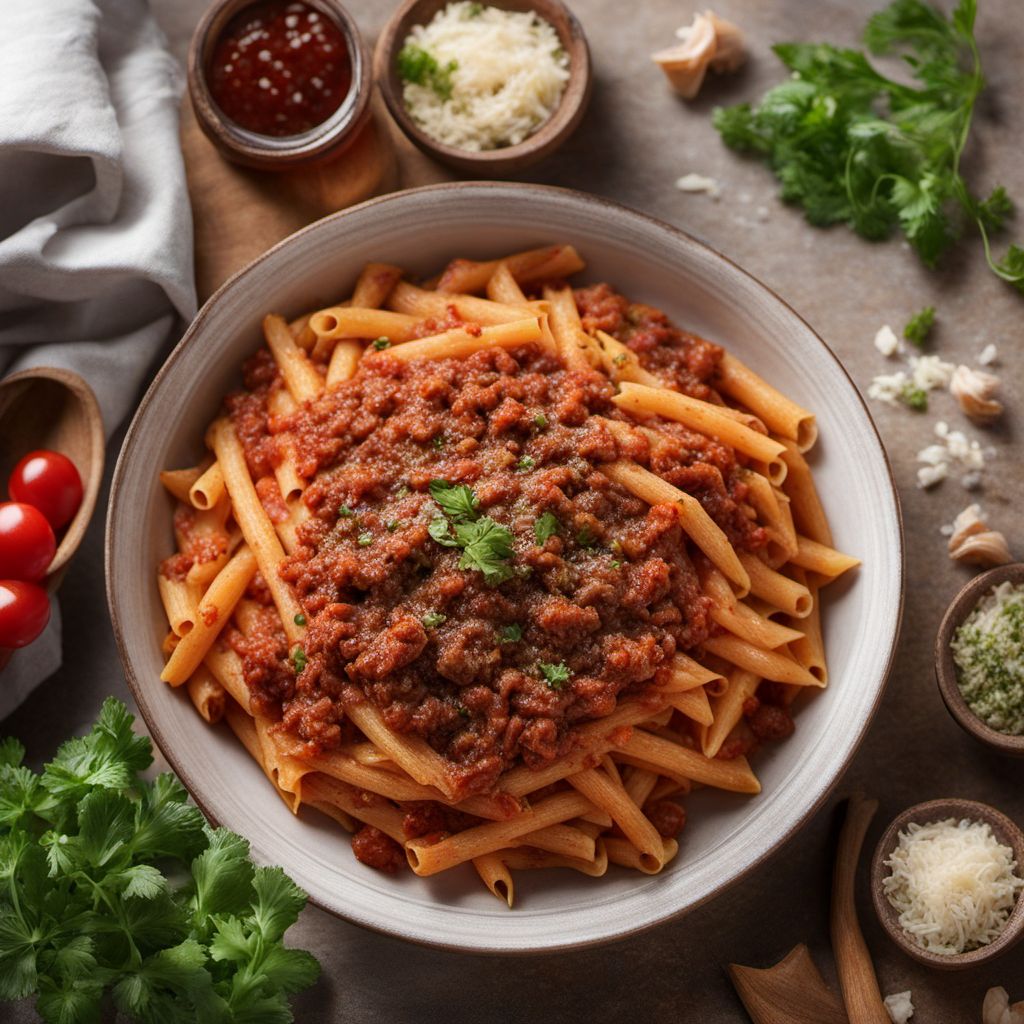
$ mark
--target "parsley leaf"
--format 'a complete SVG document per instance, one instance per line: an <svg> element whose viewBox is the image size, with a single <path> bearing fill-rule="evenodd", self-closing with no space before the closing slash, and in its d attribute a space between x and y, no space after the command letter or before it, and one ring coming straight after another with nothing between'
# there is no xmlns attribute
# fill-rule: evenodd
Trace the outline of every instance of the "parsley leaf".
<svg viewBox="0 0 1024 1024"><path fill-rule="evenodd" d="M557 664L547 663L540 663L537 668L545 680L549 689L559 691L563 689L565 684L570 680L570 672L568 668L565 664L561 662Z"/></svg>
<svg viewBox="0 0 1024 1024"><path fill-rule="evenodd" d="M916 386L910 381L904 387L899 396L900 400L913 410L921 412L926 411L928 407L928 399L926 391Z"/></svg>
<svg viewBox="0 0 1024 1024"><path fill-rule="evenodd" d="M141 1022L225 1024L230 1021L286 1023L292 1019L286 996L315 982L319 966L307 952L285 948L281 940L307 898L278 868L253 868L246 841L223 829L211 831L175 776L164 774L149 782L138 775L151 761L151 742L132 731L133 718L123 704L110 699L89 735L66 741L40 777L20 765L23 749L15 741L0 742L0 1001L36 995L36 1009L45 1021L76 1024L99 1021L106 997L122 1013Z"/></svg>
<svg viewBox="0 0 1024 1024"><path fill-rule="evenodd" d="M935 307L927 306L911 317L903 329L903 337L910 341L918 347L922 348L934 324L935 318Z"/></svg>
<svg viewBox="0 0 1024 1024"><path fill-rule="evenodd" d="M389 348L391 344L390 339L382 336L373 340L372 345L375 351L381 351Z"/></svg>
<svg viewBox="0 0 1024 1024"><path fill-rule="evenodd" d="M471 488L466 485L453 485L444 480L437 479L430 481L429 488L430 494L448 517L455 523L470 521L477 519L479 502Z"/></svg>
<svg viewBox="0 0 1024 1024"><path fill-rule="evenodd" d="M522 638L523 633L522 628L518 623L511 624L502 626L499 631L499 642L502 644L514 643L519 642Z"/></svg>
<svg viewBox="0 0 1024 1024"><path fill-rule="evenodd" d="M534 533L536 541L539 546L543 546L550 537L558 533L560 528L560 524L556 516L549 511L542 514L534 523Z"/></svg>
<svg viewBox="0 0 1024 1024"><path fill-rule="evenodd" d="M538 413L533 418L533 423L537 428L543 430L549 425L548 417L543 413Z"/></svg>
<svg viewBox="0 0 1024 1024"><path fill-rule="evenodd" d="M512 577L515 572L508 563L514 553L512 532L489 517L484 517L473 523L456 526L456 540L464 552L458 566L462 569L473 569L481 571L488 586L496 586Z"/></svg>
<svg viewBox="0 0 1024 1024"><path fill-rule="evenodd" d="M432 629L444 623L448 619L445 614L432 611L423 616L422 621L423 626L428 629Z"/></svg>
<svg viewBox="0 0 1024 1024"><path fill-rule="evenodd" d="M399 51L396 60L399 77L408 82L430 88L442 100L450 100L453 90L452 74L458 67L457 61L451 61L442 67L434 56L420 47L410 44L405 46Z"/></svg>
<svg viewBox="0 0 1024 1024"><path fill-rule="evenodd" d="M808 221L820 227L842 222L867 239L883 239L900 230L925 264L933 267L972 221L981 235L989 267L998 275L1024 292L1024 252L1018 257L1013 246L1001 263L992 258L989 233L999 229L1012 211L1012 204L1001 186L983 200L974 196L959 169L976 101L985 84L973 31L977 0L961 0L949 19L925 0L896 0L869 20L863 40L873 54L902 53L916 84L910 86L878 73L862 51L818 43L784 43L774 46L775 54L792 73L792 78L769 90L756 108L746 104L714 110L713 121L726 146L764 158L780 182L782 200L802 206Z"/></svg>
<svg viewBox="0 0 1024 1024"><path fill-rule="evenodd" d="M536 465L536 460L528 455L524 455L517 461L516 468L521 472L532 470Z"/></svg>

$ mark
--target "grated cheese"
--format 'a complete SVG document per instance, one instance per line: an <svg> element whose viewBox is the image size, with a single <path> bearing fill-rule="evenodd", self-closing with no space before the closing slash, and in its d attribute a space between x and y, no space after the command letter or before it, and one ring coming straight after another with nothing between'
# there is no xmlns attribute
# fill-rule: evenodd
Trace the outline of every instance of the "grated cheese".
<svg viewBox="0 0 1024 1024"><path fill-rule="evenodd" d="M982 366L989 366L996 362L998 358L997 348L995 344L988 343L978 356L976 361Z"/></svg>
<svg viewBox="0 0 1024 1024"><path fill-rule="evenodd" d="M976 440L969 440L961 431L951 430L943 420L935 423L934 432L939 441L920 450L917 454L917 461L923 464L917 471L918 486L925 489L935 485L948 476L951 469L964 470L960 483L968 490L974 490L981 485L981 474L987 458L994 453L994 449L983 449Z"/></svg>
<svg viewBox="0 0 1024 1024"><path fill-rule="evenodd" d="M721 186L717 179L695 173L688 173L677 179L675 183L676 188L686 193L706 193L710 198L717 199L721 193Z"/></svg>
<svg viewBox="0 0 1024 1024"><path fill-rule="evenodd" d="M884 998L884 1005L893 1024L907 1024L914 1013L914 1009L910 990L892 994Z"/></svg>
<svg viewBox="0 0 1024 1024"><path fill-rule="evenodd" d="M900 924L917 945L930 952L951 956L990 943L1002 932L1024 881L1017 875L1012 850L998 842L987 823L952 819L924 824L911 823L905 832L900 832L897 846L885 864L891 870L882 887L890 904L898 911Z"/></svg>
<svg viewBox="0 0 1024 1024"><path fill-rule="evenodd" d="M404 44L426 50L442 68L452 65L450 96L444 96L428 84L404 83L403 98L410 115L428 135L447 145L474 152L515 145L532 135L557 109L569 77L569 59L553 26L533 12L513 12L463 1L450 3L427 24L414 26Z"/></svg>
<svg viewBox="0 0 1024 1024"><path fill-rule="evenodd" d="M896 353L900 346L899 339L889 324L885 324L876 333L874 339L874 346L883 356L890 357Z"/></svg>

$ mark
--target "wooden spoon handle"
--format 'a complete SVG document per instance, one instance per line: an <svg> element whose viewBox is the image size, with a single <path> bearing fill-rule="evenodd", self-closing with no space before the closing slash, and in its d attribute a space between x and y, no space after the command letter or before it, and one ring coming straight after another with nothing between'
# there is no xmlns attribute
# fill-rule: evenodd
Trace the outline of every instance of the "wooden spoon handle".
<svg viewBox="0 0 1024 1024"><path fill-rule="evenodd" d="M834 871L831 908L831 939L844 1001L851 1024L892 1024L883 1002L869 952L859 925L854 898L856 869L867 830L878 807L878 800L866 800L862 795L856 794L849 799L845 820L840 835Z"/></svg>
<svg viewBox="0 0 1024 1024"><path fill-rule="evenodd" d="M827 987L811 957L807 945L799 944L779 963L769 968L759 969L731 963L728 969L735 988L754 1024L848 1024L847 1017L836 995Z"/></svg>

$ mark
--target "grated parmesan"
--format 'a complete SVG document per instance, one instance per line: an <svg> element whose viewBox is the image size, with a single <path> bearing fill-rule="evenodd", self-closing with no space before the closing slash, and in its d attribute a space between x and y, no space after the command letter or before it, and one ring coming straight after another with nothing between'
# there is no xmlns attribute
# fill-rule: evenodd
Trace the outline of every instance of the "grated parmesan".
<svg viewBox="0 0 1024 1024"><path fill-rule="evenodd" d="M907 1024L914 1013L914 1008L910 990L892 994L884 998L884 1006L893 1024Z"/></svg>
<svg viewBox="0 0 1024 1024"><path fill-rule="evenodd" d="M993 449L983 449L976 440L969 440L961 431L953 430L943 420L935 423L934 432L939 441L920 450L917 454L917 461L923 464L917 471L918 486L924 489L931 487L947 477L951 469L963 470L961 482L965 489L974 490L981 485L981 474L988 456L995 453Z"/></svg>
<svg viewBox="0 0 1024 1024"><path fill-rule="evenodd" d="M898 844L885 864L891 871L883 882L883 892L899 916L899 923L917 945L929 952L947 955L958 954L990 943L1002 932L1024 881L1017 875L1012 850L998 842L987 823L951 819L924 824L912 823L899 834Z"/></svg>
<svg viewBox="0 0 1024 1024"><path fill-rule="evenodd" d="M896 353L900 346L900 341L890 325L884 324L876 333L874 339L874 346L883 356L890 357Z"/></svg>
<svg viewBox="0 0 1024 1024"><path fill-rule="evenodd" d="M426 25L415 25L403 45L424 49L442 68L450 68L451 89L448 96L427 84L405 81L402 97L411 116L426 133L443 144L474 152L516 145L532 135L556 111L569 78L569 59L553 26L533 12L513 12L462 0L449 4Z"/></svg>

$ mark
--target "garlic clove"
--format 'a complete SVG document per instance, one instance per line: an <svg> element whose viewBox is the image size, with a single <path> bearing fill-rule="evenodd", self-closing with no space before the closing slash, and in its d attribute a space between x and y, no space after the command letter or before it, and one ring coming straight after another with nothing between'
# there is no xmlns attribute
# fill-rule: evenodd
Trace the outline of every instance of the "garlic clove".
<svg viewBox="0 0 1024 1024"><path fill-rule="evenodd" d="M713 22L705 14L697 14L686 39L678 45L652 54L652 60L659 64L677 93L687 100L695 97L698 93L716 49L716 36Z"/></svg>
<svg viewBox="0 0 1024 1024"><path fill-rule="evenodd" d="M949 384L949 389L966 415L979 423L990 423L1003 412L1002 403L992 397L1000 386L999 378L986 372L973 369L965 365L958 365L954 371Z"/></svg>
<svg viewBox="0 0 1024 1024"><path fill-rule="evenodd" d="M987 523L981 514L980 505L973 504L968 506L958 514L952 525L952 532L947 545L951 553L960 546L970 536L986 531L988 527Z"/></svg>
<svg viewBox="0 0 1024 1024"><path fill-rule="evenodd" d="M712 69L717 72L735 72L746 60L746 49L742 33L735 24L715 15L712 11L708 10L706 14L713 24L716 41L716 50L711 62Z"/></svg>
<svg viewBox="0 0 1024 1024"><path fill-rule="evenodd" d="M967 537L957 548L950 551L950 557L959 563L992 566L1008 564L1013 560L1008 548L1007 541L1002 533L990 530Z"/></svg>
<svg viewBox="0 0 1024 1024"><path fill-rule="evenodd" d="M982 1010L982 1024L1002 1024L1003 1015L1009 1005L1009 997L1007 991L1001 987L994 987L988 989L984 998Z"/></svg>

